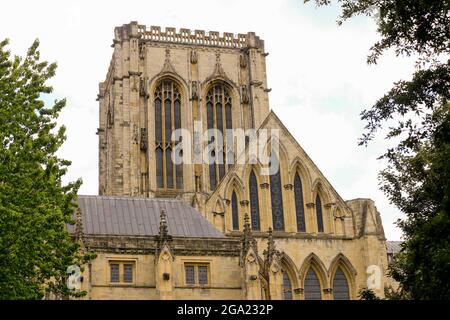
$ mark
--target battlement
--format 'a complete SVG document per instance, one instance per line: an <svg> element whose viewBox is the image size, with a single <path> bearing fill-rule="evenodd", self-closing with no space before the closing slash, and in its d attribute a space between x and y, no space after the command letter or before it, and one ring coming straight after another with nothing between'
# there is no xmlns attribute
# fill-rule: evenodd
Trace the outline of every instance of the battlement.
<svg viewBox="0 0 450 320"><path fill-rule="evenodd" d="M116 27L116 38L126 38L118 35L124 35L125 32L132 37L136 37L141 40L147 41L193 45L206 46L211 46L238 49L248 47L264 49L264 41L259 38L254 32L249 32L246 34L236 34L225 32L222 34L216 31L211 31L207 32L203 30L194 30L182 28L177 32L176 28L170 27L166 27L164 31L158 26L145 26L134 21L129 24L126 24L121 27Z"/></svg>

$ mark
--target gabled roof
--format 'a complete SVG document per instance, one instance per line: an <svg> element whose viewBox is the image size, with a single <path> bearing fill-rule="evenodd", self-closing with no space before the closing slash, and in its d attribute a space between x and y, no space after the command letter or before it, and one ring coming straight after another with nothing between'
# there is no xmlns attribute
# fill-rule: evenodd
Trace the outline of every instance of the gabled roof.
<svg viewBox="0 0 450 320"><path fill-rule="evenodd" d="M225 236L219 231L195 209L184 202L176 199L146 198L141 198L110 196L85 196L79 195L78 202L82 217L83 233L87 235L155 236L159 234L160 213L163 208L166 212L169 234L175 237L216 238L225 238ZM69 226L69 231L74 232L74 226Z"/></svg>
<svg viewBox="0 0 450 320"><path fill-rule="evenodd" d="M387 254L388 253L392 253L394 254L400 252L401 248L402 241L386 241Z"/></svg>

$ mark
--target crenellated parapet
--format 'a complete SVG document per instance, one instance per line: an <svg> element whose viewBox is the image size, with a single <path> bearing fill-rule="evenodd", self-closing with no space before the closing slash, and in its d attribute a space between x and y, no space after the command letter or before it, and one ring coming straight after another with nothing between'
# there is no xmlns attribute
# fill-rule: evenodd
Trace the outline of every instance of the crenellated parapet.
<svg viewBox="0 0 450 320"><path fill-rule="evenodd" d="M167 27L163 30L160 26L148 26L139 24L134 21L129 24L126 24L121 27L117 27L115 31L116 36L114 41L118 41L131 38L137 38L144 41L164 43L168 43L188 45L216 47L238 49L249 48L258 48L264 51L264 41L257 36L252 31L245 34L237 34L226 32L220 33L216 31L193 30L185 28L180 28L177 32L177 28Z"/></svg>

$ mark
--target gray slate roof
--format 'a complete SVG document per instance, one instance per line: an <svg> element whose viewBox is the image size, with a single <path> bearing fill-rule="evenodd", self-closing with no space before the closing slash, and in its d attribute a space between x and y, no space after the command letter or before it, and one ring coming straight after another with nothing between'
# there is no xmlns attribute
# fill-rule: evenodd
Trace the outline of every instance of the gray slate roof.
<svg viewBox="0 0 450 320"><path fill-rule="evenodd" d="M387 253L396 253L400 252L401 248L401 245L402 241L386 241Z"/></svg>
<svg viewBox="0 0 450 320"><path fill-rule="evenodd" d="M175 199L147 198L120 197L114 196L78 196L78 203L82 213L83 230L84 234L95 235L116 235L139 236L153 236L159 234L160 213L162 208L166 210L168 229L169 234L175 237L223 238L226 237L219 231L195 209L183 201ZM73 225L69 230L73 232L74 228Z"/></svg>

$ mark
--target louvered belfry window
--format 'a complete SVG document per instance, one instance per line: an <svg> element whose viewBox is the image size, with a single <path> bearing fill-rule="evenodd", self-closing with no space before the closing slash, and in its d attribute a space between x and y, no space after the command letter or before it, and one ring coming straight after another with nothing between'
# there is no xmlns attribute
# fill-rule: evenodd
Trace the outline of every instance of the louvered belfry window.
<svg viewBox="0 0 450 320"><path fill-rule="evenodd" d="M297 231L300 232L305 232L306 230L305 224L304 205L302 186L302 183L300 178L298 174L295 175L294 184L295 208L296 209Z"/></svg>
<svg viewBox="0 0 450 320"><path fill-rule="evenodd" d="M250 206L251 216L251 225L253 230L260 230L260 220L259 205L258 186L257 179L255 174L253 170L252 170L250 174L249 181Z"/></svg>
<svg viewBox="0 0 450 320"><path fill-rule="evenodd" d="M206 106L207 128L216 130L214 136L209 138L208 145L214 145L214 147L210 154L209 173L210 189L214 190L227 172L228 168L232 165L233 147L231 143L227 146L226 129L232 129L232 100L227 86L223 83L217 83L209 89L206 98ZM219 141L217 132L220 132L222 139Z"/></svg>
<svg viewBox="0 0 450 320"><path fill-rule="evenodd" d="M155 107L155 150L156 172L156 180L157 188L162 189L167 189L178 190L183 188L183 164L175 164L172 160L172 155L175 151L178 142L172 141L171 138L173 130L181 128L181 95L178 85L173 81L168 79L162 81L158 86L155 91L154 103ZM182 155L182 151L178 153Z"/></svg>

